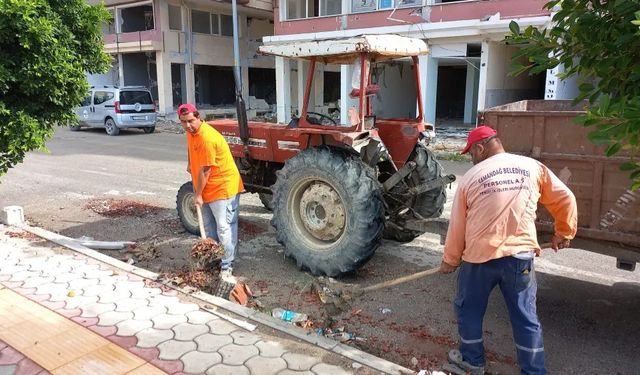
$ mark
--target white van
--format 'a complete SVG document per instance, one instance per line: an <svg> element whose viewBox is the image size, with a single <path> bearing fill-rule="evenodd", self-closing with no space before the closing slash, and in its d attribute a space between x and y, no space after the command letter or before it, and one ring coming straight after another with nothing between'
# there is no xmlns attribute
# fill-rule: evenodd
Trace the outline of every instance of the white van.
<svg viewBox="0 0 640 375"><path fill-rule="evenodd" d="M147 133L154 133L157 118L156 107L150 91L146 88L141 86L127 86L120 88L116 86L105 86L92 86L88 95L80 106L74 110L78 118L78 123L70 126L71 130L79 130L82 126L106 128L107 134L114 136L119 134L121 128L141 128Z"/></svg>

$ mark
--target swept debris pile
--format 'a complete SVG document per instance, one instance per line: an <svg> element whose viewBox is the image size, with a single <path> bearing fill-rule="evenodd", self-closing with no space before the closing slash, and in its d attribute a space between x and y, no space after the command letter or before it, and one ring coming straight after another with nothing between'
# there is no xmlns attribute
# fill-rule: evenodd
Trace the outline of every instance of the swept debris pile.
<svg viewBox="0 0 640 375"><path fill-rule="evenodd" d="M192 265L194 270L212 270L217 266L224 254L224 247L211 238L208 238L195 243L190 252Z"/></svg>
<svg viewBox="0 0 640 375"><path fill-rule="evenodd" d="M9 231L5 233L10 237L13 238L17 238L29 240L41 240L41 238L29 232L24 231L20 232L17 232Z"/></svg>
<svg viewBox="0 0 640 375"><path fill-rule="evenodd" d="M104 199L93 199L86 204L85 208L103 216L114 218L115 217L140 217L158 213L161 209L160 207L152 206L148 204L140 202L128 200Z"/></svg>

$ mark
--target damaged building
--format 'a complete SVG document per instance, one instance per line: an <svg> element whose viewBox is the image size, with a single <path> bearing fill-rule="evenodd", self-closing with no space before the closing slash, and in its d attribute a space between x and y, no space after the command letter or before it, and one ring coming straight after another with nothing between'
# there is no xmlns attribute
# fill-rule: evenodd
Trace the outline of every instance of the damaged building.
<svg viewBox="0 0 640 375"><path fill-rule="evenodd" d="M132 2L124 0L105 0L104 4L111 13L113 22L103 25L105 51L113 56L113 66L108 73L88 76L90 85L144 86L151 90L160 114L172 114L179 104L186 102L196 103L204 113L216 116L229 116L234 114L235 88L233 73L233 29L230 3L206 0L155 0ZM273 34L273 6L271 0L238 0L238 12L239 38L243 92L248 107L253 114L271 111L276 102L276 85L274 59L256 54L257 47L261 44L262 38ZM94 5L101 1L90 0Z"/></svg>
<svg viewBox="0 0 640 375"><path fill-rule="evenodd" d="M265 44L291 43L297 41L345 37L366 34L396 34L423 39L428 43L431 54L420 57L421 92L427 121L438 126L470 126L475 124L478 110L524 99L570 99L575 92L575 83L559 82L555 77L558 72L554 70L535 75L509 76L512 55L520 48L501 43L509 30L509 23L516 19L522 27L530 26L543 27L551 21L551 12L543 7L546 0L288 0L274 3L275 34L264 39ZM412 63L408 60L376 64L373 68L373 81L381 87L373 99L376 114L386 117L415 117L417 112ZM326 114L338 113L342 124L348 123L346 111L339 112L339 108L348 108L357 104L348 95L355 66L327 66L315 78L309 110ZM279 122L286 122L300 110L308 63L276 57L276 70Z"/></svg>

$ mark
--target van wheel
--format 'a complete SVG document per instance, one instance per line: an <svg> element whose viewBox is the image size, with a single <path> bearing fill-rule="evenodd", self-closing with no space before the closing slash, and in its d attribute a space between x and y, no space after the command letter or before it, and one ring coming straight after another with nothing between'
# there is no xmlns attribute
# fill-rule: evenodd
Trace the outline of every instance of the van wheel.
<svg viewBox="0 0 640 375"><path fill-rule="evenodd" d="M81 127L80 126L79 124L70 124L69 127L70 130L73 131L79 131Z"/></svg>
<svg viewBox="0 0 640 375"><path fill-rule="evenodd" d="M113 119L110 118L105 121L105 125L106 133L111 136L115 136L119 134L120 130Z"/></svg>
<svg viewBox="0 0 640 375"><path fill-rule="evenodd" d="M150 134L154 132L155 130L155 126L151 127L144 127L143 129L145 133Z"/></svg>

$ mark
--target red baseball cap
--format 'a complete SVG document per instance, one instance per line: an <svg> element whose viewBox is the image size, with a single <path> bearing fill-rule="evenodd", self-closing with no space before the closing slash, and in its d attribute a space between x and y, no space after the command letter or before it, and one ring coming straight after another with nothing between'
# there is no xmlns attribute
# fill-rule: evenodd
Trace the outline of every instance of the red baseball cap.
<svg viewBox="0 0 640 375"><path fill-rule="evenodd" d="M179 115L189 113L193 113L197 112L197 108L192 104L188 103L183 103L185 104L182 104L178 107L177 112L178 116L181 116Z"/></svg>
<svg viewBox="0 0 640 375"><path fill-rule="evenodd" d="M461 154L466 154L470 149L472 145L485 139L497 135L497 132L492 128L488 126L481 126L472 130L469 134L467 139L467 143Z"/></svg>

